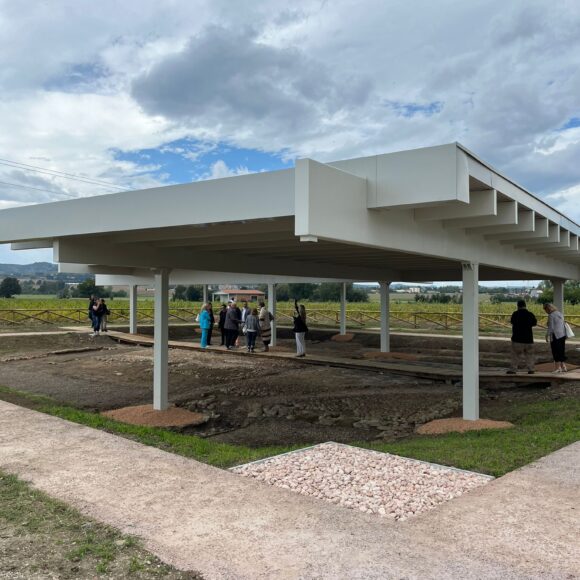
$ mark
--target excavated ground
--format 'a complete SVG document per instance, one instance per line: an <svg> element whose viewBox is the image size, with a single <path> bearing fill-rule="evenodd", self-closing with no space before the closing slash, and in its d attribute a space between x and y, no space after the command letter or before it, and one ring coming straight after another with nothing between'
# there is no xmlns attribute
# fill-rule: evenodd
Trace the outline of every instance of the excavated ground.
<svg viewBox="0 0 580 580"><path fill-rule="evenodd" d="M206 415L207 421L200 426L183 428L184 432L194 433L226 442L256 446L272 444L314 443L332 440L342 442L382 439L390 440L410 435L416 426L431 420L460 414L461 388L457 382L428 380L391 373L300 364L296 362L248 355L236 356L196 351L170 350L170 401L176 405ZM106 336L91 341L86 333L71 335L0 337L0 384L16 389L50 396L62 403L100 411L150 403L152 399L152 349L118 344ZM543 383L516 385L515 383L482 384L482 417L491 409L495 412L515 401L531 401L566 396L579 396L578 383L555 384ZM462 363L459 339L413 336L393 336L393 351L415 356L425 364L442 362L456 368ZM378 336L358 335L349 344L329 341L329 333L314 331L307 345L309 354L359 359L377 347ZM481 349L481 365L508 368L508 343L483 341ZM191 329L176 327L171 330L171 339L192 338ZM281 339L277 350L291 350L294 344L289 337ZM580 362L580 352L570 349L570 362ZM539 345L539 360L549 360L549 354Z"/></svg>

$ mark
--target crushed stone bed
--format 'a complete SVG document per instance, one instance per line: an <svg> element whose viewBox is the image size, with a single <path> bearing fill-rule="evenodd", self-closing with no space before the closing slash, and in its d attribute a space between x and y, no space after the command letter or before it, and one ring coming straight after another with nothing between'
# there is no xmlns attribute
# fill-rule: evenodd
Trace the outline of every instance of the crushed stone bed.
<svg viewBox="0 0 580 580"><path fill-rule="evenodd" d="M230 469L235 473L302 494L311 496L352 509L401 521L429 510L468 491L488 483L492 477L397 456L335 443L326 443L241 466Z"/></svg>

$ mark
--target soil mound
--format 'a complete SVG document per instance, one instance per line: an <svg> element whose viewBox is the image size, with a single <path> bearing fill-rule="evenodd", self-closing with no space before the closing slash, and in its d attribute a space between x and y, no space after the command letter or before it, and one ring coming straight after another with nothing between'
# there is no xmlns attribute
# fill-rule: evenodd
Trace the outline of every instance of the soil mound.
<svg viewBox="0 0 580 580"><path fill-rule="evenodd" d="M505 421L498 421L485 419L481 419L474 421L465 420L461 418L448 418L446 419L440 419L431 421L420 426L416 430L417 433L427 435L441 434L453 432L458 432L462 433L468 431L491 429L506 429L515 427L512 423Z"/></svg>
<svg viewBox="0 0 580 580"><path fill-rule="evenodd" d="M152 405L141 405L137 406L131 406L113 410L101 412L102 415L119 421L135 425L142 425L156 427L174 427L193 426L202 424L208 421L207 416L200 413L192 412L182 408L171 406L167 410L161 411L154 410Z"/></svg>
<svg viewBox="0 0 580 580"><path fill-rule="evenodd" d="M351 342L355 337L355 335L351 333L347 333L343 335L339 334L336 334L332 336L331 335L331 340L335 342Z"/></svg>

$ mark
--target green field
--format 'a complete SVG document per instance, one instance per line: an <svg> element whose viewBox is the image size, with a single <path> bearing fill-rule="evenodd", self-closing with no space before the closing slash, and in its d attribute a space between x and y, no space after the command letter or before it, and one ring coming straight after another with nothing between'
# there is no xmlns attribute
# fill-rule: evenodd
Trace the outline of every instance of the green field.
<svg viewBox="0 0 580 580"><path fill-rule="evenodd" d="M79 324L88 324L88 300L84 298L62 299L42 297L20 297L9 299L0 299L0 328L7 329L42 326L47 327L67 326ZM393 330L399 330L457 332L461 327L461 316L462 308L460 304L442 304L418 303L408 300L399 301L400 294L392 294L390 306L391 320L390 325ZM482 333L495 333L504 334L510 331L510 316L515 308L515 303L492 304L483 300L480 304L480 329ZM347 308L347 326L354 329L375 328L379 326L379 303L375 299L365 303L348 303ZM337 302L304 302L308 313L310 326L338 327L340 306ZM194 323L201 306L201 302L169 301L170 323ZM125 298L115 298L107 301L111 314L108 321L113 324L127 324L129 320L129 301ZM138 306L138 324L149 324L153 322L154 304L153 298L141 297ZM277 302L277 315L280 325L292 324L293 302ZM573 327L580 328L580 305L565 304L565 313L568 321ZM528 307L539 319L538 333L546 322L546 316L540 304L530 303ZM216 304L216 312L220 307Z"/></svg>

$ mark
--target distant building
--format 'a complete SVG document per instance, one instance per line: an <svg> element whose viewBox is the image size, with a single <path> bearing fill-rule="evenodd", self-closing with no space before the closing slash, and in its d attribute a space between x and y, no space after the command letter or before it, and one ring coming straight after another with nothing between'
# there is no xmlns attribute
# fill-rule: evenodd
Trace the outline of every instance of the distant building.
<svg viewBox="0 0 580 580"><path fill-rule="evenodd" d="M254 289L243 290L237 289L224 289L213 293L213 301L225 303L230 300L239 301L257 302L263 299L265 295L264 292Z"/></svg>
<svg viewBox="0 0 580 580"><path fill-rule="evenodd" d="M542 295L543 291L539 289L532 289L530 293L530 297L534 299L537 299Z"/></svg>

